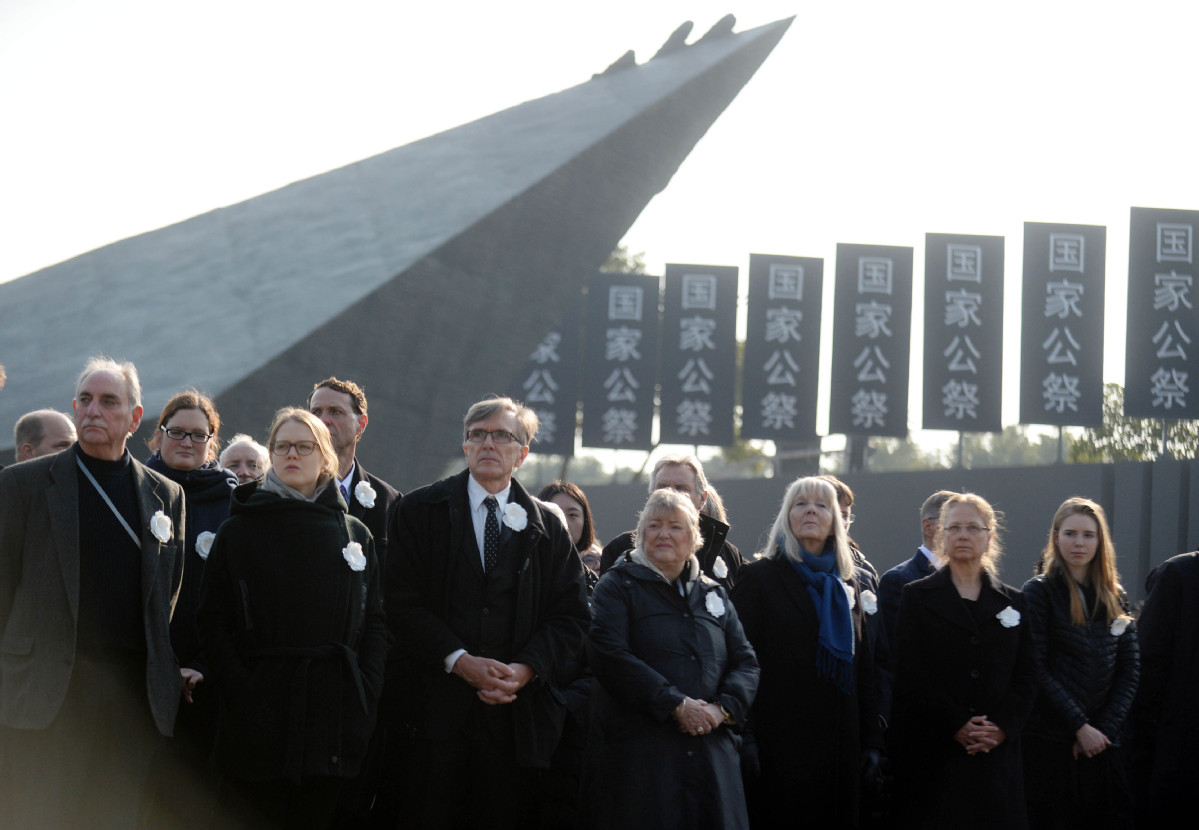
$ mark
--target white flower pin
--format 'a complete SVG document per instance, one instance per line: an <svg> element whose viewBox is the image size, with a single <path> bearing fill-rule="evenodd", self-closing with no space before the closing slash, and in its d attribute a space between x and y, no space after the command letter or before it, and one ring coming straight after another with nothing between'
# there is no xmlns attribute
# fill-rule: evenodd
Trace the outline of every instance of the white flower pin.
<svg viewBox="0 0 1199 830"><path fill-rule="evenodd" d="M841 582L842 586L846 594L849 603L849 607L851 611L856 607L856 600L853 588L849 583Z"/></svg>
<svg viewBox="0 0 1199 830"><path fill-rule="evenodd" d="M167 543L171 538L172 524L170 519L162 510L158 510L154 514L150 522L150 529L154 537L161 543Z"/></svg>
<svg viewBox="0 0 1199 830"><path fill-rule="evenodd" d="M861 594L861 602L863 611L870 616L878 612L878 608L877 597L874 592L865 589Z"/></svg>
<svg viewBox="0 0 1199 830"><path fill-rule="evenodd" d="M215 536L214 532L204 531L197 536L195 547L196 551L202 560L206 560L208 558Z"/></svg>
<svg viewBox="0 0 1199 830"><path fill-rule="evenodd" d="M705 606L708 612L715 617L721 617L725 612L725 605L722 599L716 591L710 591L706 593L705 602Z"/></svg>
<svg viewBox="0 0 1199 830"><path fill-rule="evenodd" d="M514 502L510 502L505 506L503 520L505 525L518 532L523 530L527 525L527 513L520 505Z"/></svg>
<svg viewBox="0 0 1199 830"><path fill-rule="evenodd" d="M366 566L366 561L361 544L355 541L351 541L342 551L343 556L353 571L363 571Z"/></svg>
<svg viewBox="0 0 1199 830"><path fill-rule="evenodd" d="M1122 635L1127 628L1131 620L1129 617L1119 617L1112 621L1110 628L1110 633L1114 636L1118 637Z"/></svg>
<svg viewBox="0 0 1199 830"><path fill-rule="evenodd" d="M728 567L723 557L718 555L713 563L712 574L718 579L723 579L727 577L729 572Z"/></svg>
<svg viewBox="0 0 1199 830"><path fill-rule="evenodd" d="M370 509L375 506L376 492L366 480L362 480L354 487L354 498L365 508Z"/></svg>
<svg viewBox="0 0 1199 830"><path fill-rule="evenodd" d="M1020 612L1010 606L1007 606L995 616L1004 627L1011 628L1019 624L1021 617Z"/></svg>

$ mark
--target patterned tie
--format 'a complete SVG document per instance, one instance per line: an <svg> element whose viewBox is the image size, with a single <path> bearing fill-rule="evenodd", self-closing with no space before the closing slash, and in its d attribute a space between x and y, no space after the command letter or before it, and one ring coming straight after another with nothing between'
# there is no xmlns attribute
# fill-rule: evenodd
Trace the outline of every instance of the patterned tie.
<svg viewBox="0 0 1199 830"><path fill-rule="evenodd" d="M498 504L494 496L488 496L485 501L488 512L485 524L484 535L484 570L489 573L495 566L498 560L500 530L497 515Z"/></svg>
<svg viewBox="0 0 1199 830"><path fill-rule="evenodd" d="M347 504L349 504L349 495L347 489L344 484L339 484L339 489L343 497Z"/></svg>

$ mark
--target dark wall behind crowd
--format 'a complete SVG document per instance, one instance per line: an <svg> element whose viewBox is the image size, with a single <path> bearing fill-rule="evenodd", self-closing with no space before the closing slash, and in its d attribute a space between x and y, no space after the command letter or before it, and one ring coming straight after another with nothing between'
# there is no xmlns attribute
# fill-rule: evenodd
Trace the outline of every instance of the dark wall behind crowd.
<svg viewBox="0 0 1199 830"><path fill-rule="evenodd" d="M1018 587L1031 575L1038 556L1045 543L1053 514L1062 501L1074 495L1097 500L1107 511L1124 584L1133 601L1143 598L1145 578L1153 567L1177 553L1199 548L1199 505L1190 495L1199 495L1199 460L1167 460L1099 465L1061 465L1034 467L857 474L842 477L855 493L855 520L850 533L880 573L911 556L920 542L919 509L924 499L937 489L976 492L1005 513L1004 554L999 570L1003 580ZM765 535L777 512L788 480L774 478L714 481L725 502L732 528L729 538L747 557L764 545ZM646 499L645 483L618 485L592 485L585 488L602 543L635 526L637 513Z"/></svg>

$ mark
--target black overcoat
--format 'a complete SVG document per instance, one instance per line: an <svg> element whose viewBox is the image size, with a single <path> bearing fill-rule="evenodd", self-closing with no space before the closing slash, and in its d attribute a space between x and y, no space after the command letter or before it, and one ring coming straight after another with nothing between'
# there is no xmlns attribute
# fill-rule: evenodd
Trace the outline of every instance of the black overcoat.
<svg viewBox="0 0 1199 830"><path fill-rule="evenodd" d="M1199 696L1199 552L1190 552L1169 558L1150 576L1149 592L1138 621L1141 656L1141 682L1132 712L1133 740L1133 766L1144 816L1160 826L1194 809L1191 789L1199 775L1199 710L1196 701Z"/></svg>
<svg viewBox="0 0 1199 830"><path fill-rule="evenodd" d="M985 571L976 608L980 625L953 583L948 565L932 575L904 586L896 626L893 742L898 783L912 826L943 828L1026 828L1020 734L1035 698L1036 682L1023 595ZM969 755L954 739L955 733L975 715L984 715L1003 729L1007 739L991 752ZM1002 611L1013 625L1006 625L998 618Z"/></svg>
<svg viewBox="0 0 1199 830"><path fill-rule="evenodd" d="M410 728L423 739L445 740L466 730L471 709L479 703L475 689L443 667L445 658L459 649L478 654L480 631L451 626L449 619L478 618L480 607L460 609L468 579L482 584L483 572L475 547L467 490L467 470L459 474L411 492L396 505L390 522L390 562L385 574L389 625L396 640L389 677L402 677L403 683L394 689L395 727ZM505 662L529 664L537 677L520 691L511 705L517 761L524 767L548 768L566 716L565 701L554 683L558 667L572 661L581 650L590 616L585 596L582 564L564 526L513 480L508 501L524 508L528 526L513 535L513 567L517 570L515 612L506 652L486 655ZM470 555L465 552L466 534L471 534Z"/></svg>
<svg viewBox="0 0 1199 830"><path fill-rule="evenodd" d="M593 772L586 813L593 828L701 829L734 830L747 827L736 735L726 726L696 737L680 731L671 713L687 697L720 703L738 724L744 723L758 685L759 666L725 589L702 574L688 582L687 598L660 574L639 563L622 559L600 580L595 589L595 618L588 641L588 656L596 678L592 688L598 732L592 756Z"/></svg>
<svg viewBox="0 0 1199 830"><path fill-rule="evenodd" d="M750 725L760 760L760 776L749 786L751 819L755 828L795 825L797 814L819 827L855 826L857 820L859 767L862 748L881 748L882 740L872 656L864 632L861 601L853 603L855 693L844 694L831 682L816 675L818 622L816 607L794 567L785 557L774 556L751 561L741 571L732 598L761 666L761 684L750 715ZM859 600L861 588L855 575L855 600Z"/></svg>
<svg viewBox="0 0 1199 830"><path fill-rule="evenodd" d="M335 482L325 487L314 503L263 492L256 481L235 488L230 517L219 529L206 564L199 602L198 629L212 679L218 685L220 706L214 760L229 776L250 780L298 780L309 776L352 777L358 772L374 724L388 642L373 541L365 525L350 516ZM366 567L354 571L344 552L351 541L360 544Z"/></svg>

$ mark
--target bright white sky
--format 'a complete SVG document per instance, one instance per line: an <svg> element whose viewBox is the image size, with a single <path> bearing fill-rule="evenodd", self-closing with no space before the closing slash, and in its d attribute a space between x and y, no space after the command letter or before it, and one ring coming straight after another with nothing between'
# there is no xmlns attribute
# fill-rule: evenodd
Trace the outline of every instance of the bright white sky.
<svg viewBox="0 0 1199 830"><path fill-rule="evenodd" d="M748 266L749 252L822 256L831 275L837 241L915 246L916 290L913 359L919 363L924 233L928 231L1006 236L1005 424L1017 420L1018 316L1023 222L1104 224L1109 231L1105 379L1122 382L1129 206L1199 208L1199 168L1194 164L1196 133L1194 38L1199 28L1199 2L1011 0L1004 2L776 2L772 0L653 2L641 0L422 3L375 0L213 0L203 4L141 0L0 0L0 283L100 246L251 197L585 81L632 47L644 62L683 20L694 20L693 41L728 11L738 15L738 31L793 15L797 18L775 51L628 233L625 242L659 274L667 261ZM909 423L919 426L921 396L913 387Z"/></svg>

